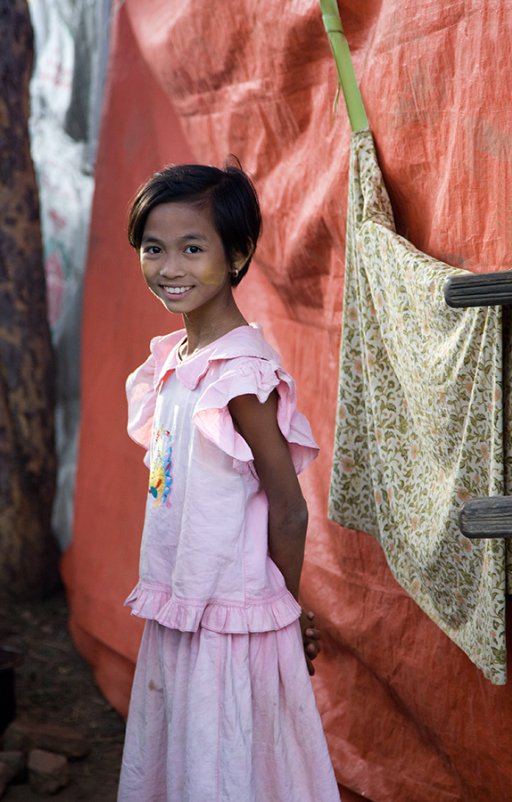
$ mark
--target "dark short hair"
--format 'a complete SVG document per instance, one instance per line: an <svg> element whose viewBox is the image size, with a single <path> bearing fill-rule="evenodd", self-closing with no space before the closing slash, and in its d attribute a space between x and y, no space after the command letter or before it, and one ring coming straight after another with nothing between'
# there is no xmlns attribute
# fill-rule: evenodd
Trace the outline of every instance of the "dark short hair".
<svg viewBox="0 0 512 802"><path fill-rule="evenodd" d="M232 286L239 283L247 271L261 231L261 214L257 195L251 180L241 168L227 165L224 169L198 164L179 165L170 165L155 173L139 188L131 204L128 226L128 240L136 250L140 249L147 218L153 208L163 203L188 201L200 204L208 204L211 209L216 230L221 239L228 262L231 266L238 255L247 258L237 276L230 276Z"/></svg>

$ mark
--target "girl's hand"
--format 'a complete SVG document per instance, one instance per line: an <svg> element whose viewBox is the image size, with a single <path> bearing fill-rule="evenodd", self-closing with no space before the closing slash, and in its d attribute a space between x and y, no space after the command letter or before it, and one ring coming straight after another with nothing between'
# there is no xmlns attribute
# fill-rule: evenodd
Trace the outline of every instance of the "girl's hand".
<svg viewBox="0 0 512 802"><path fill-rule="evenodd" d="M303 611L300 618L300 624L302 633L306 663L310 677L315 674L315 669L312 662L317 656L321 649L320 643L321 635L320 631L315 627L314 622L315 615L313 611Z"/></svg>

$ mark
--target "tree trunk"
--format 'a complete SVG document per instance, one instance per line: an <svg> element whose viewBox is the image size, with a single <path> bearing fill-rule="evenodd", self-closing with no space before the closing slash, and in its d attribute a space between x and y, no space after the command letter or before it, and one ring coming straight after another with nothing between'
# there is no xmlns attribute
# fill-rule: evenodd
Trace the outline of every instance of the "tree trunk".
<svg viewBox="0 0 512 802"><path fill-rule="evenodd" d="M56 462L54 447L54 393L55 371L47 315L37 186L30 151L28 131L29 85L32 63L33 39L27 0L0 1L0 85L2 89L0 101L0 299L0 590L23 599L41 595L56 583L58 552L51 530L51 511L55 485Z"/></svg>

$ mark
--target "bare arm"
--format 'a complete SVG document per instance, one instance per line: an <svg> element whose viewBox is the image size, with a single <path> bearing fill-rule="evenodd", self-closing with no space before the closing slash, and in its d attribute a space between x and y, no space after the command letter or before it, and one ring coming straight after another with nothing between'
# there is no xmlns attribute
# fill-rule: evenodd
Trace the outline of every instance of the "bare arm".
<svg viewBox="0 0 512 802"><path fill-rule="evenodd" d="M277 394L275 390L262 405L255 395L243 395L230 400L229 409L236 427L251 448L254 458L255 468L269 503L268 534L268 544L270 556L282 573L289 591L298 600L308 518L307 507L295 471L287 443L279 428L277 421ZM319 642L320 634L314 624L314 614L310 612L301 615L301 626L309 674L315 673L311 662L320 650Z"/></svg>
<svg viewBox="0 0 512 802"><path fill-rule="evenodd" d="M297 600L302 567L308 516L307 509L291 458L288 445L277 424L277 397L275 390L265 403L261 404L255 395L238 396L229 402L229 409L237 428L253 451L255 468L269 502L268 541L270 555L282 573L289 590Z"/></svg>

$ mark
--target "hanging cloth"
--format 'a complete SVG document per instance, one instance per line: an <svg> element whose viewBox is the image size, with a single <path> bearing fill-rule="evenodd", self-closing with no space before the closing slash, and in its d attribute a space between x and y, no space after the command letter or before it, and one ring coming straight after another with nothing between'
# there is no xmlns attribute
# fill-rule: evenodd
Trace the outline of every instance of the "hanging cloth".
<svg viewBox="0 0 512 802"><path fill-rule="evenodd" d="M473 496L504 494L501 307L451 310L444 301L443 286L448 276L465 274L422 253L396 233L389 199L381 175L370 131L353 133L351 151L343 324L336 433L328 516L343 526L368 532L379 540L395 578L425 612L496 685L506 683L505 618L505 542L498 539L469 541L458 530L458 509L464 501Z"/></svg>
<svg viewBox="0 0 512 802"><path fill-rule="evenodd" d="M320 0L323 20L335 61L352 131L347 229L344 302L336 434L329 500L329 518L344 526L369 532L379 540L395 578L425 612L496 685L506 683L505 612L506 574L512 574L512 544L498 539L470 541L461 534L458 525L458 508L471 496L500 495L509 490L512 474L512 449L503 446L502 307L453 310L446 306L443 289L448 276L465 274L422 253L396 233L390 202L383 181L336 0ZM512 393L508 398L507 420L512 412Z"/></svg>

